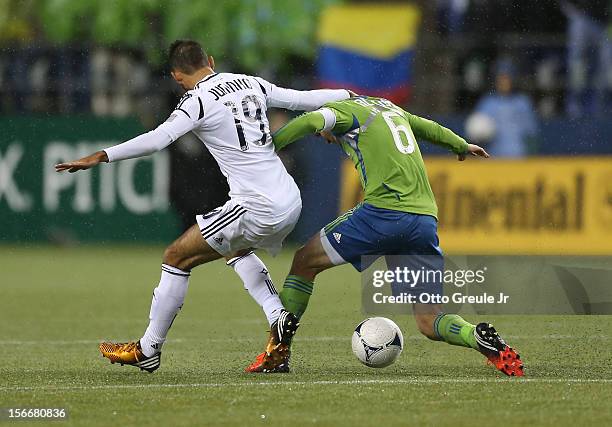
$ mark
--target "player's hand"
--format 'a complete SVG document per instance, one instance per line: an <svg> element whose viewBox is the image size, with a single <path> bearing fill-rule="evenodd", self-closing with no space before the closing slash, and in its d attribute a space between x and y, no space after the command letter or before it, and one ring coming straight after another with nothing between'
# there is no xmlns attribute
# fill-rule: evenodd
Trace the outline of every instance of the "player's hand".
<svg viewBox="0 0 612 427"><path fill-rule="evenodd" d="M56 172L68 171L69 173L73 173L80 170L86 170L102 162L108 162L109 160L105 151L99 151L91 155L74 161L57 164L56 163L55 168Z"/></svg>
<svg viewBox="0 0 612 427"><path fill-rule="evenodd" d="M458 154L457 157L459 161L464 161L466 157L467 154L471 154L473 156L481 157L485 158L489 158L490 156L483 148L477 145L473 144L468 144L468 148L466 152L464 153Z"/></svg>
<svg viewBox="0 0 612 427"><path fill-rule="evenodd" d="M318 134L321 136L329 143L338 143L338 141L335 135L328 131L323 131Z"/></svg>

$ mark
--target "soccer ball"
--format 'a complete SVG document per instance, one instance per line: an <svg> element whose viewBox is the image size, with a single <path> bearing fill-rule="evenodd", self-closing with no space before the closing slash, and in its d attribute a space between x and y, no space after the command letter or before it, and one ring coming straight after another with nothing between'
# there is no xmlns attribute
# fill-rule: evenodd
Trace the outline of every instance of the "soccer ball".
<svg viewBox="0 0 612 427"><path fill-rule="evenodd" d="M370 367L381 368L391 365L398 357L401 353L403 348L403 338L402 333L398 326L391 320L383 317L373 317L363 321L356 327L352 337L352 349L356 357L364 364Z"/></svg>
<svg viewBox="0 0 612 427"><path fill-rule="evenodd" d="M496 125L494 120L488 115L478 112L470 115L466 120L465 127L466 135L468 139L481 144L490 142L495 137L496 131Z"/></svg>

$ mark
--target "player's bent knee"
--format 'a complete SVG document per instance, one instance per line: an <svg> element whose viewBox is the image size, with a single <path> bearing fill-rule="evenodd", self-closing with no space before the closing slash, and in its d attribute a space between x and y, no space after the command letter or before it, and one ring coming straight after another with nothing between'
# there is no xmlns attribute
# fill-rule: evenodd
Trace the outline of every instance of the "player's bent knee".
<svg viewBox="0 0 612 427"><path fill-rule="evenodd" d="M297 250L294 255L292 263L292 268L302 266L302 267L306 266L308 259L305 248L303 245L302 247Z"/></svg>
<svg viewBox="0 0 612 427"><path fill-rule="evenodd" d="M309 252L307 246L303 246L295 253L292 264L291 270L291 274L299 275L312 281L316 275L320 272L316 267L312 261L314 260L309 256Z"/></svg>
<svg viewBox="0 0 612 427"><path fill-rule="evenodd" d="M183 260L183 258L176 244L173 243L165 249L163 256L163 263L174 267L181 268L181 264Z"/></svg>

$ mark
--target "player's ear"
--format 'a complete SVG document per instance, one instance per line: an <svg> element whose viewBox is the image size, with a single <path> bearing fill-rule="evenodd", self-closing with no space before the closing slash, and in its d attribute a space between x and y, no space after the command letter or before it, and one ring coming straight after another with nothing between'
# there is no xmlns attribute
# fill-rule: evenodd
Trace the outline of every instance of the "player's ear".
<svg viewBox="0 0 612 427"><path fill-rule="evenodd" d="M215 64L214 59L213 57L209 55L208 58L208 60L210 68L214 70L215 68Z"/></svg>
<svg viewBox="0 0 612 427"><path fill-rule="evenodd" d="M180 83L183 79L183 74L179 71L173 70L175 71L171 71L171 75L175 81Z"/></svg>

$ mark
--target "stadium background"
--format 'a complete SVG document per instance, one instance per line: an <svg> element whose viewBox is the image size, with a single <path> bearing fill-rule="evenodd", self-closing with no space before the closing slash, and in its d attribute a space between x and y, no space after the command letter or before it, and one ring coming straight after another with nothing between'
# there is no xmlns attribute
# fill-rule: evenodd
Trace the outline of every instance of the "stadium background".
<svg viewBox="0 0 612 427"><path fill-rule="evenodd" d="M266 419L285 425L315 424L470 425L490 423L491 413L506 425L610 424L610 316L491 316L528 359L527 382L502 382L470 352L433 345L418 335L412 321L401 321L408 348L400 361L384 371L366 370L355 362L348 344L352 326L362 320L356 272L344 266L323 275L295 346L295 373L285 378L265 378L286 401L282 408L249 376L239 376L250 357L260 350L266 326L257 307L242 293L234 273L218 262L194 271L187 301L171 334L164 367L152 377L102 364L95 344L102 338L135 338L144 326L164 244L171 242L193 219L193 213L207 211L225 202L227 186L210 156L190 134L154 156L71 175L55 173L52 165L128 139L163 122L181 96L164 63L165 48L176 38L195 38L215 57L218 71L254 73L278 84L296 88L349 87L361 93L386 95L415 114L431 117L462 134L482 98L493 92L501 64L507 64L517 92L529 97L537 123L524 155L460 162L424 142L420 144L439 204L441 244L449 254L550 254L580 256L612 255L612 130L609 1L426 0L373 2L324 0L230 0L122 1L70 0L0 0L0 12L0 324L0 398L0 408L13 404L68 406L74 424L108 425L110 413L129 425L141 425L144 418L171 425L252 424ZM304 213L290 241L297 245L360 198L355 175L337 148L311 138L283 153L283 160L303 191ZM262 255L279 286L291 260L292 245L276 259ZM274 130L291 115L277 110L269 115ZM521 127L523 120L511 115L503 125Z"/></svg>
<svg viewBox="0 0 612 427"><path fill-rule="evenodd" d="M431 117L464 135L465 120L482 96L493 90L495 64L503 57L514 61L514 86L532 100L539 125L526 157L493 160L485 166L473 161L461 166L443 162L445 153L421 143L434 183L452 183L438 188L444 245L452 252L502 251L510 245L510 251L610 253L609 232L612 213L609 155L612 151L609 101L591 110L587 99L584 114L569 114L568 100L571 95L568 66L569 23L563 12L563 1L526 2L387 2L383 5L326 0L308 2L240 1L216 3L205 1L140 1L107 3L95 1L5 1L1 19L0 89L2 181L0 203L4 225L0 240L16 243L38 241L65 244L80 242L169 242L199 212L206 212L225 201L227 188L209 154L189 134L160 155L71 176L54 174L52 164L128 138L163 121L180 95L165 69L164 51L171 40L183 37L198 39L217 60L218 70L253 73L283 85L303 89L314 87L349 87L359 92L387 96L415 113ZM343 167L341 150L311 141L295 147L282 157L302 188L306 212L291 239L298 243L355 201L354 172ZM568 202L555 214L536 223L516 216L519 211L533 210L538 185L553 206ZM475 225L477 233L493 233L497 239L465 239L471 217L486 216ZM585 54L585 67L597 67L596 47ZM480 194L502 202L488 208L474 199ZM270 119L277 128L290 116L276 111ZM564 219L578 208L581 212L571 228ZM595 7L606 2L577 2ZM598 156L596 171L591 167L593 156ZM452 185L464 179L471 187ZM609 98L610 84L602 89Z"/></svg>

